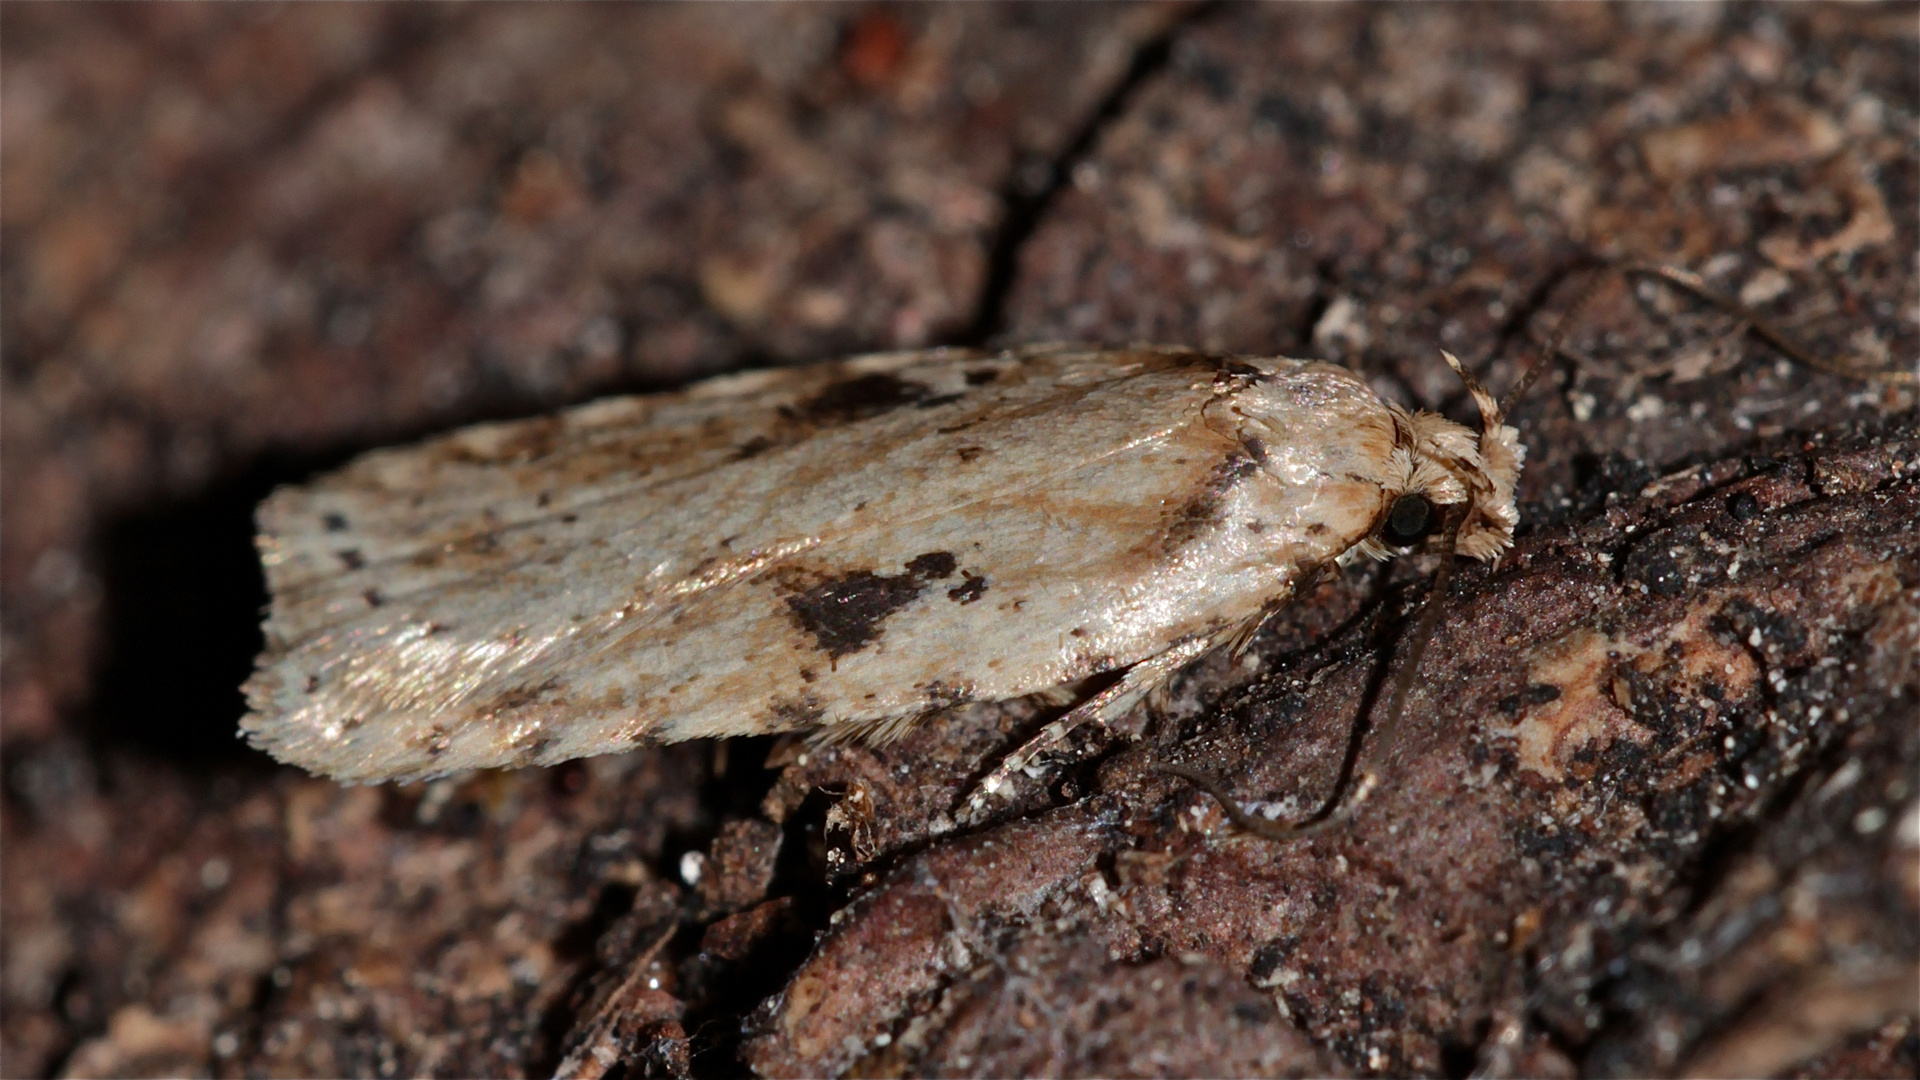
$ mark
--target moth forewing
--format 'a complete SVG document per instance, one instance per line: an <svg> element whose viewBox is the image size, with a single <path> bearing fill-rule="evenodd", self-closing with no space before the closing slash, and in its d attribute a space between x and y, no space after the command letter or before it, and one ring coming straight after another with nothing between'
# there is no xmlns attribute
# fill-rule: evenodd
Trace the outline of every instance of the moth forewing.
<svg viewBox="0 0 1920 1080"><path fill-rule="evenodd" d="M346 780L410 779L487 766L542 764L664 741L843 725L889 729L934 709L1048 691L1102 672L1130 670L1130 694L1206 644L1240 636L1311 567L1387 550L1377 534L1397 499L1412 493L1441 505L1471 500L1490 555L1510 538L1512 481L1519 464L1481 454L1486 438L1445 419L1384 403L1348 370L1311 361L1211 357L1179 349L1039 346L996 353L933 349L719 379L680 392L600 402L546 418L465 429L409 448L376 452L310 485L280 490L262 507L260 544L271 593L266 650L248 687L247 737L279 758Z"/></svg>

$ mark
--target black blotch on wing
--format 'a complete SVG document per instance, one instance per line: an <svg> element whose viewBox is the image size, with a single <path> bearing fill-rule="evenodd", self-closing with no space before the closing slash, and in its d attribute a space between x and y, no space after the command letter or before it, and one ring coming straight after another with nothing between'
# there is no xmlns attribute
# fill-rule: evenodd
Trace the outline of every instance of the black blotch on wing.
<svg viewBox="0 0 1920 1080"><path fill-rule="evenodd" d="M896 408L926 402L932 397L931 388L924 384L885 373L873 373L830 384L813 397L793 407L784 407L781 411L790 418L817 421L855 421L877 416Z"/></svg>
<svg viewBox="0 0 1920 1080"><path fill-rule="evenodd" d="M921 596L929 582L952 576L958 561L951 552L924 552L907 563L904 574L883 575L867 570L856 570L827 579L795 592L785 601L795 621L833 660L861 650L878 638L882 621Z"/></svg>
<svg viewBox="0 0 1920 1080"><path fill-rule="evenodd" d="M932 579L938 579L951 576L957 566L957 559L951 552L926 552L905 564L909 574Z"/></svg>
<svg viewBox="0 0 1920 1080"><path fill-rule="evenodd" d="M986 593L988 589L987 579L983 576L962 570L964 584L947 590L947 595L950 600L963 605L973 603Z"/></svg>
<svg viewBox="0 0 1920 1080"><path fill-rule="evenodd" d="M1258 462L1240 452L1227 455L1213 471L1206 486L1173 512L1164 541L1164 548L1170 552L1185 547L1222 523L1226 505L1226 495L1239 483L1259 470Z"/></svg>
<svg viewBox="0 0 1920 1080"><path fill-rule="evenodd" d="M1241 435L1240 442L1242 447L1252 462L1259 465L1265 465L1269 457L1268 445L1262 440L1250 435Z"/></svg>
<svg viewBox="0 0 1920 1080"><path fill-rule="evenodd" d="M1210 369L1214 372L1214 390L1219 393L1234 393L1272 378L1270 373L1249 363L1229 357L1220 357L1195 353L1187 363L1203 370Z"/></svg>

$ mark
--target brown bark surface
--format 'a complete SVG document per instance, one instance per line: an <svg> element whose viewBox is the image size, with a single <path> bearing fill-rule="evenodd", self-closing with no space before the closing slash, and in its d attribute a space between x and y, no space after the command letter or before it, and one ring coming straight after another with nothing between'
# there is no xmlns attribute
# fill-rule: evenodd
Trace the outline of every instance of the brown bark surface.
<svg viewBox="0 0 1920 1080"><path fill-rule="evenodd" d="M1153 765L1206 769L1257 809L1297 817L1332 792L1361 720L1380 705L1435 559L1354 568L1286 609L1241 656L1201 661L1111 734L1092 733L992 823L961 829L951 813L972 782L1048 715L1036 701L962 710L881 749L739 739L405 787L343 787L274 766L232 740L261 604L248 515L269 487L413 434L734 368L941 343L1143 340L1346 361L1399 401L1471 410L1436 350L1452 349L1504 388L1586 283L1590 256L1678 263L1853 368L1912 372L1919 356L1920 7L1547 5L1543 6L16 6L0 15L0 329L4 330L0 492L0 1068L6 1075L1061 1074L1913 1075L1920 1054L1920 433L1912 390L1799 368L1684 294L1607 278L1576 319L1568 350L1515 413L1529 450L1519 547L1498 569L1463 568L1397 733L1358 745L1385 774L1349 825L1291 845L1238 836L1213 801Z"/></svg>

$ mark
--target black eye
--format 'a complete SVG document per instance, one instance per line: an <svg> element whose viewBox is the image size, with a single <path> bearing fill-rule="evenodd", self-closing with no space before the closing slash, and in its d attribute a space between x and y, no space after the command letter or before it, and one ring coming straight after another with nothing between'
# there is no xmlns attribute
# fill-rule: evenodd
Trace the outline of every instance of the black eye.
<svg viewBox="0 0 1920 1080"><path fill-rule="evenodd" d="M1423 494L1410 493L1399 496L1394 502L1380 531L1380 536L1389 546L1406 547L1417 543L1431 534L1437 524L1437 516L1430 500Z"/></svg>

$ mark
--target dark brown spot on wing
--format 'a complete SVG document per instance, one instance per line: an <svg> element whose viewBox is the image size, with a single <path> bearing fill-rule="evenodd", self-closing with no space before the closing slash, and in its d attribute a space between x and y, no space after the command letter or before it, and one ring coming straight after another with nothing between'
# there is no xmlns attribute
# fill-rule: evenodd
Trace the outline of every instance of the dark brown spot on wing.
<svg viewBox="0 0 1920 1080"><path fill-rule="evenodd" d="M898 407L924 402L931 397L930 388L924 384L885 373L874 373L832 384L788 412L793 418L821 421L853 421L877 416Z"/></svg>
<svg viewBox="0 0 1920 1080"><path fill-rule="evenodd" d="M424 750L430 759L436 759L444 754L450 749L452 740L450 731L445 725L435 724L427 731L409 740L414 748Z"/></svg>
<svg viewBox="0 0 1920 1080"><path fill-rule="evenodd" d="M1168 527L1163 546L1169 551L1177 550L1191 544L1220 520L1222 501L1219 492L1205 490L1193 496L1175 511Z"/></svg>
<svg viewBox="0 0 1920 1080"><path fill-rule="evenodd" d="M909 574L931 579L942 579L952 575L957 566L957 559L952 553L943 551L925 553L916 557L905 565Z"/></svg>
<svg viewBox="0 0 1920 1080"><path fill-rule="evenodd" d="M972 684L964 680L949 681L937 679L919 687L931 709L949 708L971 702L974 698L974 689Z"/></svg>
<svg viewBox="0 0 1920 1080"><path fill-rule="evenodd" d="M859 651L877 639L882 621L920 596L930 581L951 577L958 563L951 552L928 552L908 561L905 574L881 575L868 570L856 570L833 577L796 592L786 599L789 612L798 624L832 660Z"/></svg>
<svg viewBox="0 0 1920 1080"><path fill-rule="evenodd" d="M1209 357L1196 357L1201 364L1213 364L1215 369L1214 388L1218 393L1231 393L1239 391L1270 377L1270 373L1243 361L1231 358Z"/></svg>
<svg viewBox="0 0 1920 1080"><path fill-rule="evenodd" d="M961 571L965 583L946 591L949 599L960 604L970 604L981 598L988 591L987 578L967 571Z"/></svg>
<svg viewBox="0 0 1920 1080"><path fill-rule="evenodd" d="M1227 503L1226 496L1235 485L1259 471L1258 463L1241 453L1236 452L1226 457L1215 469L1203 489L1191 497L1172 514L1163 543L1165 550L1174 551L1186 546L1222 524Z"/></svg>
<svg viewBox="0 0 1920 1080"><path fill-rule="evenodd" d="M777 699L771 704L764 730L781 731L814 726L818 724L826 711L817 696L810 693L804 693L796 697Z"/></svg>

